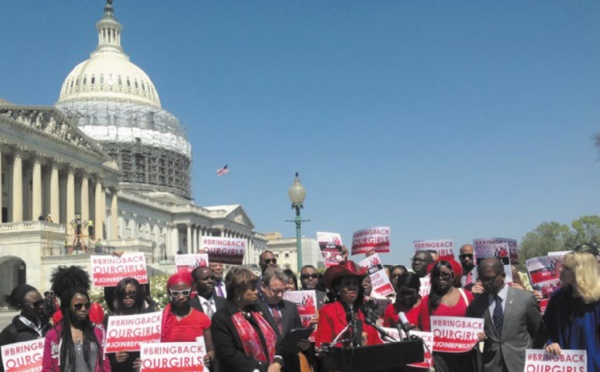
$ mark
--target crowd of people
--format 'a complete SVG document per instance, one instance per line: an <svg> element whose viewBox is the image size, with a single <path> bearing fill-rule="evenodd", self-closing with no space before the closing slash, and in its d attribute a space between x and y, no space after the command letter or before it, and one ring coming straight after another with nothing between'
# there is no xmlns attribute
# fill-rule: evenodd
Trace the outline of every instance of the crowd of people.
<svg viewBox="0 0 600 372"><path fill-rule="evenodd" d="M430 331L430 316L474 317L484 319L484 331L478 334L480 345L465 353L433 353L435 370L460 372L479 371L524 371L526 349L537 348L557 355L568 349L586 349L588 371L600 371L600 291L598 251L594 246L582 245L563 257L560 267L561 288L553 293L543 316L539 308L540 293L526 291L517 279L508 284L502 262L497 258L487 258L475 266L473 246L461 246L457 262L451 257L436 257L432 251L416 251L409 269L404 265L386 266L386 271L395 290L386 307L380 309L372 297L372 288L367 270L348 259L321 272L311 265L304 266L299 273L299 283L293 271L279 268L274 253L265 250L258 258L262 273L258 276L248 269L234 266L225 275L222 264L214 263L172 275L167 282L168 303L162 310L161 342L193 342L203 336L206 347L203 363L212 371L293 371L312 372L325 370L321 357L332 347L353 348L381 344L386 341L379 325L394 328L402 322L397 314L404 313L409 324L400 324L413 330ZM104 353L105 331L109 317L149 313L159 311L149 292L148 287L129 277L123 278L116 287L106 287L104 293L107 313L89 299L90 277L80 266L60 267L53 272L49 290L43 297L36 288L23 283L9 295L10 304L20 312L0 334L1 346L44 337L43 371L138 371L142 364L139 352ZM296 304L284 299L285 292L299 290L316 290L319 314L310 324L317 330L309 337L307 333L291 348L282 341L293 331L304 328ZM372 360L373 370L377 370L377 360Z"/></svg>

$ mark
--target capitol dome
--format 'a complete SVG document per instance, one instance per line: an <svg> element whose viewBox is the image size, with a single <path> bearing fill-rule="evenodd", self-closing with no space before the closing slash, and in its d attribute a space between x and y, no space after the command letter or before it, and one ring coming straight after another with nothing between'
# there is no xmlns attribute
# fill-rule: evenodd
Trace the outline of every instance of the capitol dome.
<svg viewBox="0 0 600 372"><path fill-rule="evenodd" d="M146 73L130 61L121 46L121 25L115 18L110 0L104 8L104 16L97 24L99 42L97 47L88 60L80 63L72 70L64 81L56 107L65 113L87 135L97 141L103 148L117 163L122 173L120 187L135 190L165 191L189 198L191 193L191 147L184 129L176 117L162 108L156 88Z"/></svg>

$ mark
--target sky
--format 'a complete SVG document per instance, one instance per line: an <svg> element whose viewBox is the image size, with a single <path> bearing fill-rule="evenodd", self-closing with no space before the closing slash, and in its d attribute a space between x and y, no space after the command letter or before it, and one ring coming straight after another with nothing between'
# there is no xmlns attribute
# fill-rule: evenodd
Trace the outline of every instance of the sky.
<svg viewBox="0 0 600 372"><path fill-rule="evenodd" d="M131 60L148 74L156 86L163 107L182 121L193 148L193 196L198 205L241 204L259 232L279 231L285 237L295 237L294 215L287 194L297 171L307 192L301 234L315 238L317 231L338 232L349 245L354 231L375 226L391 226L391 253L380 255L385 264L410 264L413 240L453 238L457 247L476 238L496 236L519 239L545 221L568 223L581 216L600 213L600 162L593 138L600 128L600 1L420 1L398 0L359 1L307 0L210 1L206 0L154 1L114 0L115 16L123 26L122 45ZM64 79L78 63L88 58L98 43L95 24L103 14L104 1L0 0L0 97L16 104L55 105ZM216 170L228 163L229 175L217 178Z"/></svg>

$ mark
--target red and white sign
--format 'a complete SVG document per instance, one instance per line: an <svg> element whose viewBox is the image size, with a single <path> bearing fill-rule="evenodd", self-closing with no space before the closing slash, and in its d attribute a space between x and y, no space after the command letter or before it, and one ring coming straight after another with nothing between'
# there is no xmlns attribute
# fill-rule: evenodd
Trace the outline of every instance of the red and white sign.
<svg viewBox="0 0 600 372"><path fill-rule="evenodd" d="M476 345L479 340L477 333L483 332L484 324L484 319L478 318L439 316L431 316L431 331L434 337L434 344L433 351L439 352L456 353L461 353L469 351Z"/></svg>
<svg viewBox="0 0 600 372"><path fill-rule="evenodd" d="M377 253L376 253L358 262L358 265L367 269L371 280L372 290L371 296L382 298L390 294L395 293L395 291L384 269L380 259Z"/></svg>
<svg viewBox="0 0 600 372"><path fill-rule="evenodd" d="M429 273L427 276L420 278L420 287L419 294L422 298L429 295L431 287L431 278Z"/></svg>
<svg viewBox="0 0 600 372"><path fill-rule="evenodd" d="M526 262L526 266L533 289L539 291L542 295L544 300L539 304L543 314L545 312L545 308L552 293L561 287L561 283L559 278L562 261L562 256L543 256L529 259Z"/></svg>
<svg viewBox="0 0 600 372"><path fill-rule="evenodd" d="M122 351L139 351L141 343L159 343L161 335L162 312L151 313L121 316L110 316L108 319L105 348L105 353L112 353Z"/></svg>
<svg viewBox="0 0 600 372"><path fill-rule="evenodd" d="M317 232L317 239L321 252L324 264L327 267L333 266L339 264L343 259L341 252L343 245L340 233L321 232Z"/></svg>
<svg viewBox="0 0 600 372"><path fill-rule="evenodd" d="M478 265L485 259L494 257L499 259L502 263L504 267L504 271L506 275L505 282L508 283L513 283L512 270L508 243L504 242L500 243L480 244L474 243L475 247L475 254L477 265Z"/></svg>
<svg viewBox="0 0 600 372"><path fill-rule="evenodd" d="M423 240L413 241L414 248L415 252L418 251L436 251L440 258L450 257L454 259L454 243L452 239L439 239L437 240Z"/></svg>
<svg viewBox="0 0 600 372"><path fill-rule="evenodd" d="M128 253L121 256L121 257L101 255L94 255L90 256L93 282L94 286L103 287L115 287L123 278L130 277L134 278L141 284L147 284L148 282L145 257L144 253Z"/></svg>
<svg viewBox="0 0 600 372"><path fill-rule="evenodd" d="M208 370L204 365L203 358L206 353L205 347L201 343L187 342L171 342L173 343L141 344L141 353L140 358L142 362L141 372L201 372Z"/></svg>
<svg viewBox="0 0 600 372"><path fill-rule="evenodd" d="M428 368L433 367L433 358L431 352L434 346L434 336L432 332L412 331L409 333L418 337L424 341L423 350L424 348L424 361L419 363L409 364L406 366L413 366L411 367L430 369Z"/></svg>
<svg viewBox="0 0 600 372"><path fill-rule="evenodd" d="M359 254L364 254L371 250L380 253L390 253L390 226L383 226L381 227L374 227L361 230L354 232L352 242L351 255Z"/></svg>
<svg viewBox="0 0 600 372"><path fill-rule="evenodd" d="M183 254L175 256L175 264L178 272L189 272L193 271L196 267L206 267L209 265L209 261L208 254L202 254L198 253L196 254Z"/></svg>
<svg viewBox="0 0 600 372"><path fill-rule="evenodd" d="M544 350L526 349L525 372L536 372L540 371L557 372L587 372L587 359L586 350L562 350L561 355L556 355L548 353Z"/></svg>
<svg viewBox="0 0 600 372"><path fill-rule="evenodd" d="M510 258L510 262L515 265L519 265L518 248L518 243L516 239L502 238L495 237L493 238L479 238L473 240L473 245L475 249L479 246L483 246L496 244L501 243L508 243L508 255Z"/></svg>
<svg viewBox="0 0 600 372"><path fill-rule="evenodd" d="M41 372L44 350L44 346L45 338L35 340L10 344L1 347L2 360L4 369L7 372Z"/></svg>
<svg viewBox="0 0 600 372"><path fill-rule="evenodd" d="M238 265L242 265L244 255L247 248L247 240L239 238L211 237L202 237L202 251L208 253L209 259L211 263L231 264Z"/></svg>
<svg viewBox="0 0 600 372"><path fill-rule="evenodd" d="M297 291L289 291L285 292L283 298L287 300L296 304L302 323L302 326L306 328L311 326L311 321L317 319L317 298L315 290L301 290Z"/></svg>

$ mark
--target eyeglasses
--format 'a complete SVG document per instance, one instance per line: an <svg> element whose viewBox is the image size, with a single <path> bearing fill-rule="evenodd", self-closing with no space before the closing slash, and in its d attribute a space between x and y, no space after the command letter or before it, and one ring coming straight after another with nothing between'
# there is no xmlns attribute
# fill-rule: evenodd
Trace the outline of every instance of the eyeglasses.
<svg viewBox="0 0 600 372"><path fill-rule="evenodd" d="M275 264L277 263L277 259L275 258L271 258L273 259L265 259L264 262L265 264L269 264L271 263Z"/></svg>
<svg viewBox="0 0 600 372"><path fill-rule="evenodd" d="M137 296L137 291L129 291L124 293L124 298L128 298L135 299Z"/></svg>
<svg viewBox="0 0 600 372"><path fill-rule="evenodd" d="M503 273L501 272L492 277L482 278L481 276L479 279L482 283L483 284L488 284L492 282L499 276Z"/></svg>
<svg viewBox="0 0 600 372"><path fill-rule="evenodd" d="M414 258L410 260L417 263L422 262L428 262L428 260L419 258Z"/></svg>
<svg viewBox="0 0 600 372"><path fill-rule="evenodd" d="M169 290L171 297L176 298L182 295L185 297L186 297L190 296L191 290L191 288L184 290L175 290L169 289Z"/></svg>
<svg viewBox="0 0 600 372"><path fill-rule="evenodd" d="M91 307L91 303L87 302L89 303L78 303L74 305L73 304L73 309L77 311L80 311L84 309L89 310Z"/></svg>
<svg viewBox="0 0 600 372"><path fill-rule="evenodd" d="M287 293L287 288L285 288L277 290L273 289L270 287L268 287L270 291L271 291L276 295L283 295L286 291Z"/></svg>
<svg viewBox="0 0 600 372"><path fill-rule="evenodd" d="M446 279L450 279L452 277L452 273L439 271L435 276L446 280Z"/></svg>
<svg viewBox="0 0 600 372"><path fill-rule="evenodd" d="M313 279L317 279L319 275L315 273L311 274L303 274L301 275L301 279L303 280L311 278Z"/></svg>
<svg viewBox="0 0 600 372"><path fill-rule="evenodd" d="M463 254L459 255L460 260L461 259L468 258L472 260L474 256L473 254Z"/></svg>

